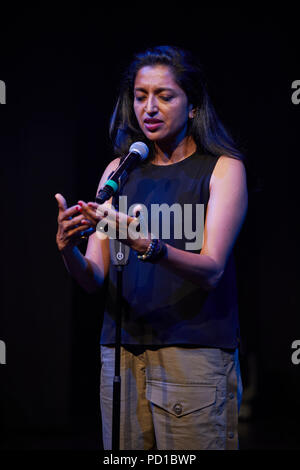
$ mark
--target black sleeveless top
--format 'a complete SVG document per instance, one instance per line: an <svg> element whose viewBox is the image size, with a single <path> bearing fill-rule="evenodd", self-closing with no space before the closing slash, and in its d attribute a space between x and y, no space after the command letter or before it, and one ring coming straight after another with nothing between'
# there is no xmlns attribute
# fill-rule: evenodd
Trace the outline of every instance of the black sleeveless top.
<svg viewBox="0 0 300 470"><path fill-rule="evenodd" d="M134 251L130 249L129 262L123 271L123 283L122 344L157 345L193 345L224 348L236 348L238 340L238 316L235 271L233 252L229 257L223 275L216 288L208 292L160 265L143 262L138 260ZM205 217L209 194L210 179L218 157L196 153L172 165L159 166L147 161L132 171L122 189L122 196L127 195L127 207L140 203L147 207L149 216L149 231L151 231L151 205L167 203L169 207L176 203L182 207L182 221L184 221L185 203L192 207L192 227L194 232L197 226L195 205L203 204ZM116 267L111 265L109 271L108 288L101 337L101 345L115 344L115 337ZM195 243L183 229L182 238L174 237L174 218L170 217L170 233L164 238L162 231L157 235L167 243L179 249L186 250L186 243ZM201 249L192 246L188 251L200 253Z"/></svg>

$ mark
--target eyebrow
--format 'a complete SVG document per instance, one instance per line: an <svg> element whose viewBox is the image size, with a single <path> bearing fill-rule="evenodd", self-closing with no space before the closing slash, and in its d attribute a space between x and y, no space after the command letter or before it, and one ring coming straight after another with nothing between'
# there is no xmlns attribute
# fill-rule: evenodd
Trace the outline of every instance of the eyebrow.
<svg viewBox="0 0 300 470"><path fill-rule="evenodd" d="M174 92L176 91L172 88L166 87L160 87L155 90L156 93L160 93L165 91L169 91ZM141 87L138 87L134 89L134 91L138 91L142 92L147 93L147 90Z"/></svg>

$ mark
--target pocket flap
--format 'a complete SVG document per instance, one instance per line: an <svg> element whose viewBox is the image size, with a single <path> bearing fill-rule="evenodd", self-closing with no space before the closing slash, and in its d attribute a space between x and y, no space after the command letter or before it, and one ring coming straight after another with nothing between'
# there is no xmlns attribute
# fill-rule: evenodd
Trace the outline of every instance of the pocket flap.
<svg viewBox="0 0 300 470"><path fill-rule="evenodd" d="M180 417L209 406L215 403L216 399L216 386L211 384L180 384L166 383L158 381L148 381L146 387L146 396L149 401L172 414L178 417Z"/></svg>

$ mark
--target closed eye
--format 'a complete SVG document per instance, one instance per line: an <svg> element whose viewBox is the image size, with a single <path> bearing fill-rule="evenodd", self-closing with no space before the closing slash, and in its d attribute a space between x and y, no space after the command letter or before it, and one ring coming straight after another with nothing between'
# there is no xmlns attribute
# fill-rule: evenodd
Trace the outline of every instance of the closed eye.
<svg viewBox="0 0 300 470"><path fill-rule="evenodd" d="M135 96L135 100L139 102L143 101L145 98L145 96L143 95L141 96Z"/></svg>
<svg viewBox="0 0 300 470"><path fill-rule="evenodd" d="M162 100L167 102L172 100L173 98L173 96L160 96L160 97Z"/></svg>

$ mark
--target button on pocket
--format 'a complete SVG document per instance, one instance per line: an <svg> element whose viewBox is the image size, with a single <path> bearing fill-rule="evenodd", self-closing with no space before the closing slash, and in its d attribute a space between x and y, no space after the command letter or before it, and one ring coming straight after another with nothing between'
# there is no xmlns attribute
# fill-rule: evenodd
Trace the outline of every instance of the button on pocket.
<svg viewBox="0 0 300 470"><path fill-rule="evenodd" d="M182 405L178 403L176 403L173 408L174 411L176 415L180 415L182 412Z"/></svg>
<svg viewBox="0 0 300 470"><path fill-rule="evenodd" d="M179 384L167 383L156 381L148 381L146 387L146 397L151 403L161 408L179 418L195 411L208 407L216 402L216 386L212 384Z"/></svg>

